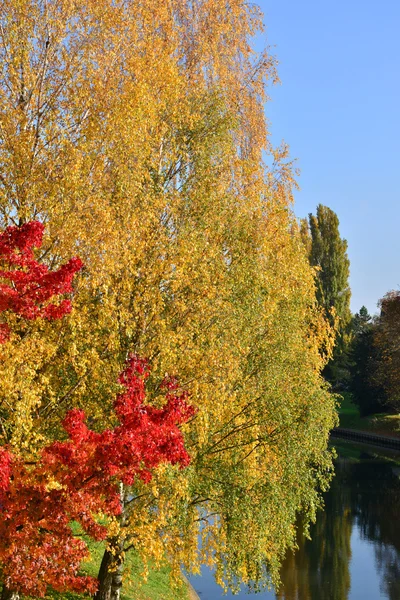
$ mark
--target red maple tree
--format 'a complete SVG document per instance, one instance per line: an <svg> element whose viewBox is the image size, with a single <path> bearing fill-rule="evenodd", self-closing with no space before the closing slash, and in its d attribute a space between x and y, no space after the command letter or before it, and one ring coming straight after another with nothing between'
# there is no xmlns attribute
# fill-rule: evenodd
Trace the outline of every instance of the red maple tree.
<svg viewBox="0 0 400 600"><path fill-rule="evenodd" d="M119 423L116 427L98 432L88 428L84 411L76 409L67 412L62 424L69 439L54 442L43 448L36 463L28 463L5 447L0 447L0 564L4 587L32 596L43 597L49 586L58 591L74 590L93 593L97 587L97 579L79 575L80 563L89 555L86 543L72 534L71 522L76 521L91 538L101 540L107 536L107 528L98 522L98 515L118 516L122 510L118 483L132 485L137 478L149 483L154 468L162 462L187 466L190 461L179 426L193 416L196 410L187 403L188 392L180 392L176 378L167 378L162 383L166 396L165 406L159 409L146 404L145 382L150 370L147 361L133 354L128 359L118 381L125 390L116 396L114 407ZM73 258L57 271L51 271L35 259L32 249L41 247L44 226L36 221L18 227L8 227L0 236L0 262L8 267L0 271L0 278L9 282L0 284L0 313L9 310L27 319L45 318L51 320L61 317L71 310L71 302L67 298L56 304L48 302L55 296L71 293L73 276L83 265L79 258ZM7 324L0 324L0 344L9 339L10 331Z"/></svg>
<svg viewBox="0 0 400 600"><path fill-rule="evenodd" d="M72 281L75 273L82 269L83 263L78 257L74 257L55 271L50 271L45 264L38 262L35 258L33 248L41 248L43 237L44 225L37 221L32 221L18 227L14 226L7 227L4 232L0 234L0 313L10 311L26 319L34 320L40 317L51 320L60 318L71 311L71 299L64 299L56 303L50 301L53 297L72 293ZM8 323L0 323L0 343L7 341L10 335L10 329Z"/></svg>
<svg viewBox="0 0 400 600"><path fill-rule="evenodd" d="M194 415L195 411L187 402L187 392L178 393L176 381L172 379L162 382L166 392L166 405L159 409L145 404L145 380L149 373L148 362L132 354L118 380L126 390L117 396L113 406L121 424L98 433L86 427L84 411L74 409L68 412L62 424L69 439L51 444L43 449L39 461L34 465L26 465L4 448L0 449L0 501L2 517L0 524L0 559L4 581L7 587L32 596L43 597L49 585L57 591L71 590L94 592L97 586L97 579L78 575L81 562L88 554L86 543L75 537L70 526L72 520L78 522L84 531L95 540L105 539L107 528L97 522L96 516L100 513L111 516L120 514L121 508L118 483L132 484L137 477L149 483L154 468L162 462L178 464L183 468L189 464L190 458L184 446L183 436L178 426Z"/></svg>

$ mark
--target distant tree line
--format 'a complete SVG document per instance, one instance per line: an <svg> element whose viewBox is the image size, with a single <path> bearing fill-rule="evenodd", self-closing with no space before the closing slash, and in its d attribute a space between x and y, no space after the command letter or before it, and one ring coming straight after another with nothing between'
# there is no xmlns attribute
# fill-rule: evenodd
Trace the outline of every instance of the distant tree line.
<svg viewBox="0 0 400 600"><path fill-rule="evenodd" d="M324 375L335 390L350 390L362 416L389 410L400 411L400 291L390 291L379 301L380 315L371 318L365 305L356 314L352 315L350 309L351 292L349 283L350 263L347 253L347 241L340 236L339 227L339 220L335 212L322 204L317 206L316 215L311 214L300 222L301 235L311 266L315 268L316 298L325 315L336 328L336 343L332 358L325 368Z"/></svg>
<svg viewBox="0 0 400 600"><path fill-rule="evenodd" d="M350 348L350 388L355 402L359 407L362 415L372 414L386 409L400 411L400 291L390 291L379 301L380 315L372 318L364 305L353 317L353 335Z"/></svg>

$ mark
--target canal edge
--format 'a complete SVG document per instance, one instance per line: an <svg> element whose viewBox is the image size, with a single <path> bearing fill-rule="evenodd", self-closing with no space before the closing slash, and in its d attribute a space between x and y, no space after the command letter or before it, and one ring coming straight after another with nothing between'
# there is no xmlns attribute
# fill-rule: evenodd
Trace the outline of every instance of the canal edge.
<svg viewBox="0 0 400 600"><path fill-rule="evenodd" d="M199 596L195 590L186 576L182 573L181 574L182 578L184 582L188 589L189 593L189 600L201 600Z"/></svg>
<svg viewBox="0 0 400 600"><path fill-rule="evenodd" d="M362 442L379 447L391 449L400 452L400 438L396 438L372 433L359 430L355 430L338 427L331 430L331 438L341 438L356 442Z"/></svg>

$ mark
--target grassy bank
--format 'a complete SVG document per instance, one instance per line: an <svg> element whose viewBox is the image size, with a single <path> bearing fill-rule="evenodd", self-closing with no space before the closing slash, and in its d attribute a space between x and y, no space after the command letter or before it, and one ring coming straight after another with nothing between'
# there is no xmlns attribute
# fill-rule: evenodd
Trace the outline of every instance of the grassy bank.
<svg viewBox="0 0 400 600"><path fill-rule="evenodd" d="M382 435L386 435L400 438L400 415L393 415L385 413L376 414L361 418L359 409L352 401L351 394L345 392L341 394L343 398L340 406L339 413L340 427L364 431Z"/></svg>
<svg viewBox="0 0 400 600"><path fill-rule="evenodd" d="M187 581L183 577L182 584L179 588L172 589L170 583L170 570L168 566L157 569L150 570L147 582L143 583L141 579L142 565L138 557L131 552L127 554L123 586L121 594L121 600L194 600L196 597ZM83 565L83 571L88 574L96 578L104 548L103 543L96 543L90 542L89 544L91 555L91 560ZM52 591L46 596L46 600L88 600L89 596L83 594L73 593L59 593Z"/></svg>

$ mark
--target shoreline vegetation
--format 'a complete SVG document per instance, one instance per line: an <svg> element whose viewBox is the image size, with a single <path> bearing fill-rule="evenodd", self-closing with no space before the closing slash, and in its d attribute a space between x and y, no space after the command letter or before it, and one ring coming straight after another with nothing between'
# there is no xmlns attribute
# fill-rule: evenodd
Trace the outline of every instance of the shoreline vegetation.
<svg viewBox="0 0 400 600"><path fill-rule="evenodd" d="M167 565L157 569L150 570L147 582L137 586L140 578L141 566L138 558L133 555L128 557L127 576L122 589L121 600L199 600L199 597L187 578L182 573L182 587L173 590L170 585L169 569ZM358 407L353 403L351 394L345 392L340 395L344 398L340 403L339 414L340 427L362 431L370 433L400 438L400 415L392 415L384 413L361 417ZM96 570L101 559L103 543L91 543L90 548L92 559L85 566L85 572L94 576L96 575ZM82 600L88 596L75 593L59 594L54 592L46 596L46 600Z"/></svg>
<svg viewBox="0 0 400 600"><path fill-rule="evenodd" d="M170 569L167 563L157 568L150 568L146 583L142 579L143 566L139 558L133 553L129 553L126 559L126 567L122 590L121 591L120 600L200 600L197 594L186 577L182 573L182 585L175 588L171 587ZM85 575L96 577L104 550L104 543L87 540L91 556L91 560L83 564L83 571ZM50 590L44 600L88 600L89 596L87 594L71 592L60 593Z"/></svg>
<svg viewBox="0 0 400 600"><path fill-rule="evenodd" d="M182 585L178 588L171 588L169 567L165 565L158 569L151 569L146 583L138 583L141 579L142 566L139 559L134 555L130 555L127 559L126 578L124 582L121 594L121 600L199 600L199 597L187 578L182 573ZM361 417L357 405L353 403L351 393L345 392L341 394L343 399L340 403L339 414L339 427L347 429L351 429L373 434L400 438L400 415L392 415L384 413ZM83 566L85 574L96 576L105 544L88 541L92 559ZM76 593L59 593L52 591L46 595L46 600L83 600L87 595Z"/></svg>
<svg viewBox="0 0 400 600"><path fill-rule="evenodd" d="M182 574L182 585L177 588L172 588L170 584L169 568L166 564L159 569L151 569L148 575L147 582L139 584L140 579L140 566L136 556L130 555L127 561L126 578L121 593L120 600L200 600L198 594L184 574ZM86 600L90 597L86 594L70 592L62 593L58 593L54 591L49 591L44 600ZM89 544L91 549L92 559L85 566L84 573L94 576L101 560L101 551L97 548L93 548L93 544ZM99 546L102 544L95 544Z"/></svg>
<svg viewBox="0 0 400 600"><path fill-rule="evenodd" d="M357 430L373 434L392 437L400 439L400 414L379 413L361 417L359 408L352 400L352 395L346 391L341 394L343 399L340 403L339 412L339 427L347 429Z"/></svg>

